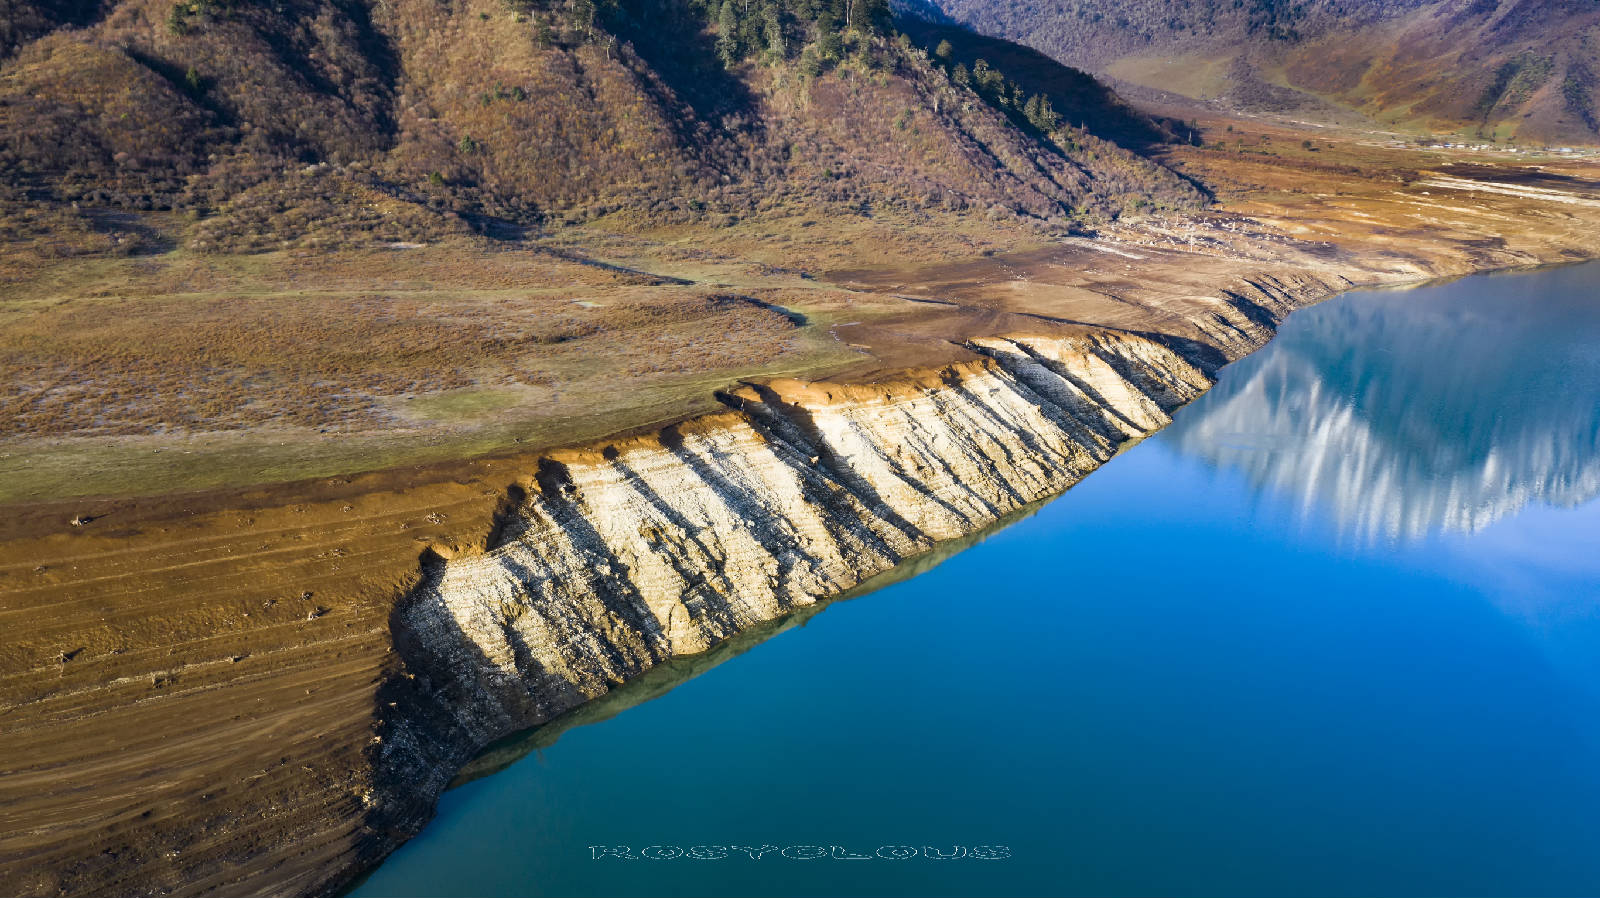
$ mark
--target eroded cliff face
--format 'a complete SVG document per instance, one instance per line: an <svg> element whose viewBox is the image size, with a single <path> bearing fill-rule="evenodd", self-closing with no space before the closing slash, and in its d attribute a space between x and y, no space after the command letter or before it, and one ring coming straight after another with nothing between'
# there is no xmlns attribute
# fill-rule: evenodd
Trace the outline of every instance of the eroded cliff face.
<svg viewBox="0 0 1600 898"><path fill-rule="evenodd" d="M90 511L121 529L56 532L15 548L8 575L27 577L29 605L0 609L35 626L16 641L1 683L29 713L7 719L12 772L0 786L0 833L14 863L0 866L0 890L8 894L331 894L423 827L439 794L468 761L496 739L548 721L676 658L704 659L870 579L1066 488L1209 387L1219 366L1264 344L1285 313L1346 286L1338 275L1279 268L1162 281L1117 306L1143 310L1118 327L1079 325L1070 301L1027 312L996 309L986 296L940 303L937 320L890 319L850 335L865 342L914 341L915 356L946 360L910 372L886 363L878 381L746 383L721 395L720 411L645 435L576 450L486 458L423 476L381 474L306 484L294 498L243 495L209 510L185 498L149 511L108 505ZM68 629L56 614L24 613L48 599L69 601L93 628ZM72 769L72 795L48 791ZM181 755L184 779L169 775Z"/></svg>
<svg viewBox="0 0 1600 898"><path fill-rule="evenodd" d="M552 455L511 496L486 551L429 556L420 584L396 611L392 625L406 666L375 759L389 781L408 784L405 796L433 796L472 753L499 737L548 720L675 656L697 653L754 625L840 593L941 541L971 533L1022 506L1062 491L1112 456L1121 444L1166 425L1173 410L1209 388L1214 374L1153 339L1108 330L1066 336L1017 335L974 341L980 360L911 375L887 385L780 382L745 386L723 397L729 411L595 451ZM426 809L403 800L390 808L390 825L415 825Z"/></svg>
<svg viewBox="0 0 1600 898"><path fill-rule="evenodd" d="M542 721L649 668L615 702L803 616L811 603L910 555L897 574L936 556L923 548L989 521L997 510L1064 489L1127 439L1158 426L1194 384L1137 361L1174 354L1206 376L1263 343L1284 312L1343 290L1594 257L1599 211L1583 202L1596 180L1589 162L1452 166L1445 184L1409 180L1445 156L1382 151L1364 144L1320 150L1315 164L1180 148L1188 176L1223 187L1224 206L1201 215L1149 220L1034 250L971 258L971 234L927 248L894 217L852 219L837 236L770 244L761 229L690 236L647 247L601 240L617 271L745 284L758 302L812 308L834 347L893 384L760 384L728 396L721 414L642 439L550 456L538 436L502 453L282 483L139 497L117 495L9 505L0 532L0 712L0 894L330 895L417 830L457 768L497 735ZM601 283L546 270L527 272L490 267L484 289ZM454 254L378 274L464 289ZM676 396L670 406L593 419L591 433L610 432L692 407ZM731 256L714 264L679 254L702 237ZM584 410L583 397L551 400L552 417ZM73 452L50 462L95 482ZM16 456L9 468L25 479L42 456ZM1553 488L1591 483L1558 467ZM659 662L714 642L713 650L664 666ZM782 619L718 639L775 613Z"/></svg>

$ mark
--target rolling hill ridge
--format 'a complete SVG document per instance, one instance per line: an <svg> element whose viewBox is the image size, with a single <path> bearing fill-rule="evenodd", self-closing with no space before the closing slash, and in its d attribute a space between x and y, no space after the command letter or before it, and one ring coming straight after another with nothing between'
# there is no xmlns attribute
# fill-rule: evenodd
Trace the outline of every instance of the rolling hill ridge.
<svg viewBox="0 0 1600 898"><path fill-rule="evenodd" d="M1380 124L1414 130L1465 134L1477 139L1547 144L1600 142L1596 73L1600 71L1600 5L1590 0L1304 0L1182 0L1172 3L1143 0L1116 4L1092 0L1050 0L1026 5L990 0L941 0L942 11L979 30L1030 45L1061 61L1146 87L1213 101L1231 108L1325 117L1340 111L1355 111Z"/></svg>
<svg viewBox="0 0 1600 898"><path fill-rule="evenodd" d="M123 0L111 4L13 4L4 15L7 55L0 67L0 239L37 244L56 254L139 248L139 235L106 210L185 212L194 223L183 238L191 249L227 252L433 239L450 234L516 235L523 229L610 217L620 228L733 220L785 207L855 214L886 207L928 214L979 212L1059 227L1145 208L1190 207L1205 200L1201 190L1116 142L1164 140L1170 133L1080 73L1054 65L1055 78L1026 92L993 65L979 79L894 28L886 5L838 0L779 0L743 5L667 0L556 3L496 0L284 0Z"/></svg>

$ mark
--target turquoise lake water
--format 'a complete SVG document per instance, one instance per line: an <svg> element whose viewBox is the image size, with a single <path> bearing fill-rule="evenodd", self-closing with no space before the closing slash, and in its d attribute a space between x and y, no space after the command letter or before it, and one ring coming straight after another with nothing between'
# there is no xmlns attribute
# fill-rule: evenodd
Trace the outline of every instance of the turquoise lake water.
<svg viewBox="0 0 1600 898"><path fill-rule="evenodd" d="M1234 365L1166 430L1121 455L1069 492L917 577L841 602L614 717L502 748L496 763L510 766L445 793L436 820L357 888L356 895L473 895L1600 894L1600 265L1468 279L1418 290L1351 294L1295 314L1268 348Z"/></svg>

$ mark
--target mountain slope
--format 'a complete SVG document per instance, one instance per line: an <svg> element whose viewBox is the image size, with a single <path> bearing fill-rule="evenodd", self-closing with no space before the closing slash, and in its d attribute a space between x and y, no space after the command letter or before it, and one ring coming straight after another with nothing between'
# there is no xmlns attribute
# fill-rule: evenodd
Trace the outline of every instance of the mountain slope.
<svg viewBox="0 0 1600 898"><path fill-rule="evenodd" d="M103 249L104 209L185 211L198 222L186 237L195 249L247 250L436 237L451 233L515 233L523 227L621 214L633 225L726 220L788 204L854 211L884 205L933 213L971 210L1064 225L1072 217L1114 217L1136 207L1194 205L1201 193L1169 171L1094 136L1140 129L1140 116L1096 86L1092 102L1040 127L1022 113L1027 98L955 82L948 68L893 30L881 3L849 22L843 1L777 0L742 5L660 0L561 3L494 0L283 0L121 0L50 19L40 6L8 18L13 50L0 68L0 237L27 241L52 232L62 252Z"/></svg>
<svg viewBox="0 0 1600 898"><path fill-rule="evenodd" d="M1047 0L1018 5L1000 0L941 0L943 11L974 28L1034 46L1057 59L1141 85L1257 111L1304 111L1331 103L1401 127L1465 132L1486 139L1553 142L1600 142L1596 72L1600 72L1600 5L1588 0L1307 0L1297 3L1280 0L1181 0L1173 3L1144 0L1114 4L1098 0Z"/></svg>

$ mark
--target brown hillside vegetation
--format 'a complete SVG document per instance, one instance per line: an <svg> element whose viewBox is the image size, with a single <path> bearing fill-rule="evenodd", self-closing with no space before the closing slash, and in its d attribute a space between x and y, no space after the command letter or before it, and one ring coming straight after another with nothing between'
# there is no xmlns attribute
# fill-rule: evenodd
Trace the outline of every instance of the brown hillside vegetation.
<svg viewBox="0 0 1600 898"><path fill-rule="evenodd" d="M722 39L751 31L749 23L714 24L711 9L685 0L632 0L610 3L398 0L382 3L297 0L271 5L244 0L122 0L49 26L40 16L13 16L14 49L0 69L0 236L39 256L141 248L137 232L111 227L98 210L182 212L200 224L187 232L186 245L202 252L369 245L473 231L495 237L627 211L633 224L718 223L795 204L837 209L867 205L942 212L972 210L1066 227L1073 220L1104 220L1137 208L1193 206L1201 194L1169 171L1093 136L1097 128L1124 129L1133 111L1107 103L1038 128L1018 111L1028 98L967 87L881 21L847 24L828 2L779 4L764 38Z"/></svg>
<svg viewBox="0 0 1600 898"><path fill-rule="evenodd" d="M943 10L977 29L1031 45L1061 60L1147 87L1253 111L1325 114L1335 107L1358 112L1386 125L1464 134L1477 139L1555 144L1600 142L1596 72L1600 72L1600 6L1586 0L1400 0L1394 3L1351 0L1213 0L1106 2L1099 0L1049 0L1033 5L995 0L941 0Z"/></svg>
<svg viewBox="0 0 1600 898"><path fill-rule="evenodd" d="M43 7L11 4L13 47L0 62L0 313L6 464L28 467L10 495L165 489L300 477L502 448L518 439L557 442L597 436L619 420L654 421L662 408L701 410L713 390L738 377L849 366L859 355L828 331L848 305L799 275L885 256L935 258L1044 238L1138 214L1198 207L1206 197L1185 178L1114 142L1136 132L1160 141L1161 128L1083 75L1047 61L1012 67L999 41L982 43L997 65L980 81L891 27L882 5L824 0L754 0L723 12L697 0L621 0L617 2L120 0L51 18ZM142 441L205 440L213 460L174 467ZM665 256L690 285L637 274L630 264L661 272ZM741 247L733 254L705 248L716 234ZM759 272L747 272L750 246L763 247Z"/></svg>

